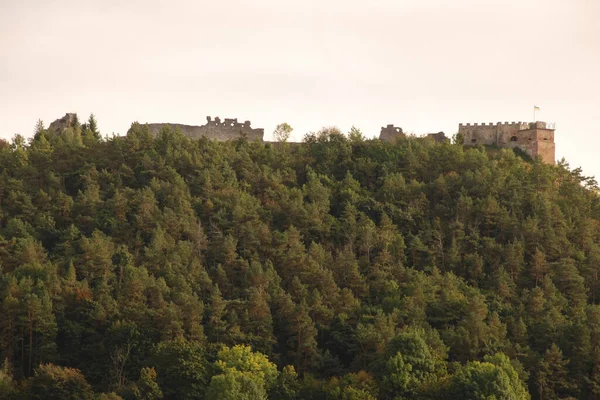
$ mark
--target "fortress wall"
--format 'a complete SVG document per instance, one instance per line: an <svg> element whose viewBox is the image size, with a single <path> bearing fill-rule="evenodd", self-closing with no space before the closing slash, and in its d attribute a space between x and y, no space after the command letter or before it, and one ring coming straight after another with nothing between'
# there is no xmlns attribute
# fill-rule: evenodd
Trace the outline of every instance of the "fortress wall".
<svg viewBox="0 0 600 400"><path fill-rule="evenodd" d="M517 136L518 138L518 142L523 142L524 144L527 140L529 142L538 141L545 141L553 143L554 141L554 131L549 129L529 129L518 132Z"/></svg>
<svg viewBox="0 0 600 400"><path fill-rule="evenodd" d="M518 135L521 128L522 124L521 122L514 122L510 123L506 123L498 125L498 145L501 146L509 145L511 142L511 138Z"/></svg>
<svg viewBox="0 0 600 400"><path fill-rule="evenodd" d="M542 141L546 141L554 143L554 130L548 129L537 129L537 140Z"/></svg>
<svg viewBox="0 0 600 400"><path fill-rule="evenodd" d="M181 124L167 123L151 123L147 124L150 132L153 136L157 136L159 134L163 127L169 127L174 130L179 129L183 135L193 137L200 137L196 135L198 135L201 130L198 128L202 128L199 126L194 126Z"/></svg>
<svg viewBox="0 0 600 400"><path fill-rule="evenodd" d="M251 141L256 140L263 141L264 129L255 129L236 126L223 126L205 125L200 127L195 134L194 138L199 138L203 136L221 141L224 141L238 138L245 135L247 139Z"/></svg>
<svg viewBox="0 0 600 400"><path fill-rule="evenodd" d="M164 126L169 126L173 129L178 129L186 136L193 138L197 138L206 137L213 140L224 141L235 139L245 136L250 141L256 140L263 141L264 129L256 128L251 128L250 120L243 123L237 122L237 119L226 119L222 123L218 117L213 121L211 117L207 117L207 124L200 126L194 126L181 124L161 123L153 123L147 124L152 135L156 136Z"/></svg>
<svg viewBox="0 0 600 400"><path fill-rule="evenodd" d="M531 145L531 143L537 141L537 132L534 130L525 130L517 133L517 142L521 145Z"/></svg>
<svg viewBox="0 0 600 400"><path fill-rule="evenodd" d="M547 141L538 141L533 144L533 151L534 157L540 157L543 162L554 165L555 163L555 143Z"/></svg>
<svg viewBox="0 0 600 400"><path fill-rule="evenodd" d="M491 145L496 144L496 137L497 131L496 127L493 123L487 124L480 124L472 124L459 124L459 134L462 134L464 138L464 144L476 146L477 145Z"/></svg>
<svg viewBox="0 0 600 400"><path fill-rule="evenodd" d="M459 133L464 136L466 145L475 145L479 144L490 145L496 144L500 146L508 145L511 141L511 138L515 136L519 136L519 131L529 128L529 124L521 122L497 122L499 123L479 124L459 124Z"/></svg>

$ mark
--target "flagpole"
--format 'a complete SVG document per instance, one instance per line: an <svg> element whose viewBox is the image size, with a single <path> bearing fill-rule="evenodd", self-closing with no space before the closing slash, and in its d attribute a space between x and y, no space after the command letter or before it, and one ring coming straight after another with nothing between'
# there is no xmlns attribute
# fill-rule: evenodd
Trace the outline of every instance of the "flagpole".
<svg viewBox="0 0 600 400"><path fill-rule="evenodd" d="M534 104L533 113L533 122L536 122L535 116L536 114L536 107Z"/></svg>

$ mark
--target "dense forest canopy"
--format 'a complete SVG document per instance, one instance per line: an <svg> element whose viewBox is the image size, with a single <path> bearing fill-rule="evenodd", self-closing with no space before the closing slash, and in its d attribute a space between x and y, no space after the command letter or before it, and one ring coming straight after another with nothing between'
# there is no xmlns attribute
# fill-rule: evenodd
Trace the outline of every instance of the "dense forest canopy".
<svg viewBox="0 0 600 400"><path fill-rule="evenodd" d="M507 149L471 148L414 137L400 138L395 144L366 139L354 128L347 136L332 128L308 135L301 144L193 140L167 128L153 139L145 126L134 124L124 137L102 138L93 117L87 122L54 134L39 123L30 142L19 136L0 145L0 355L5 365L0 371L0 398L47 399L476 399L555 399L600 397L600 201L596 182L562 162L555 166L527 160Z"/></svg>

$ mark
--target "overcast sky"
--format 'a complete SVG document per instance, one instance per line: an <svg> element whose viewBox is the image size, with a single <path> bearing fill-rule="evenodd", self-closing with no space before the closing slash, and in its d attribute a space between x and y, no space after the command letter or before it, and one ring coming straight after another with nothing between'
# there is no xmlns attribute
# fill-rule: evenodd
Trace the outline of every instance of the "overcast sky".
<svg viewBox="0 0 600 400"><path fill-rule="evenodd" d="M337 126L346 132L353 124L369 136L378 135L381 126L393 124L415 134L444 131L449 135L457 132L459 122L531 121L534 103L541 107L536 119L556 123L556 159L565 157L572 167L582 166L585 175L600 175L600 0L260 0L170 1L80 0L0 0L0 137L11 138L16 132L30 137L38 117L47 124L69 112L77 112L83 120L93 111L103 134L125 134L132 121L204 124L206 115L252 120L252 127L263 127L268 137L277 123L286 121L294 127L294 140L325 126Z"/></svg>

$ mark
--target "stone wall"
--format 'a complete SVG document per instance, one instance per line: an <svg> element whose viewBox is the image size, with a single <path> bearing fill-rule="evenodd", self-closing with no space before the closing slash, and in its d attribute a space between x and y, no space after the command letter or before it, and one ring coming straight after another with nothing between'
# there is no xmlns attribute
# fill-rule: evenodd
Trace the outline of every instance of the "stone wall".
<svg viewBox="0 0 600 400"><path fill-rule="evenodd" d="M520 122L511 122L483 124L459 124L459 133L464 137L464 144L469 146L484 145L495 145L506 148L519 148L533 158L539 157L546 163L555 164L554 128L550 127L544 122L539 121L530 123Z"/></svg>
<svg viewBox="0 0 600 400"><path fill-rule="evenodd" d="M64 129L72 127L77 119L77 113L66 113L65 116L52 122L48 127L48 131L57 134L61 134Z"/></svg>
<svg viewBox="0 0 600 400"><path fill-rule="evenodd" d="M546 141L536 141L534 144L534 153L543 161L549 164L555 164L555 143Z"/></svg>
<svg viewBox="0 0 600 400"><path fill-rule="evenodd" d="M443 143L447 141L449 141L450 140L446 137L444 132L441 131L437 133L430 133L425 136L439 143Z"/></svg>
<svg viewBox="0 0 600 400"><path fill-rule="evenodd" d="M392 124L390 124L386 126L388 127L382 127L380 132L379 139L380 140L388 142L393 142L397 139L401 137L405 137L405 133L404 135L402 128L398 127L396 127Z"/></svg>
<svg viewBox="0 0 600 400"><path fill-rule="evenodd" d="M206 125L197 126L168 123L151 123L147 124L152 135L156 136L164 126L169 126L173 129L178 129L186 136L193 138L198 138L205 137L220 141L225 141L245 137L251 141L256 140L263 141L264 129L256 128L258 129L251 128L251 122L247 121L240 123L235 119L225 119L222 123L218 116L213 120L208 115Z"/></svg>

